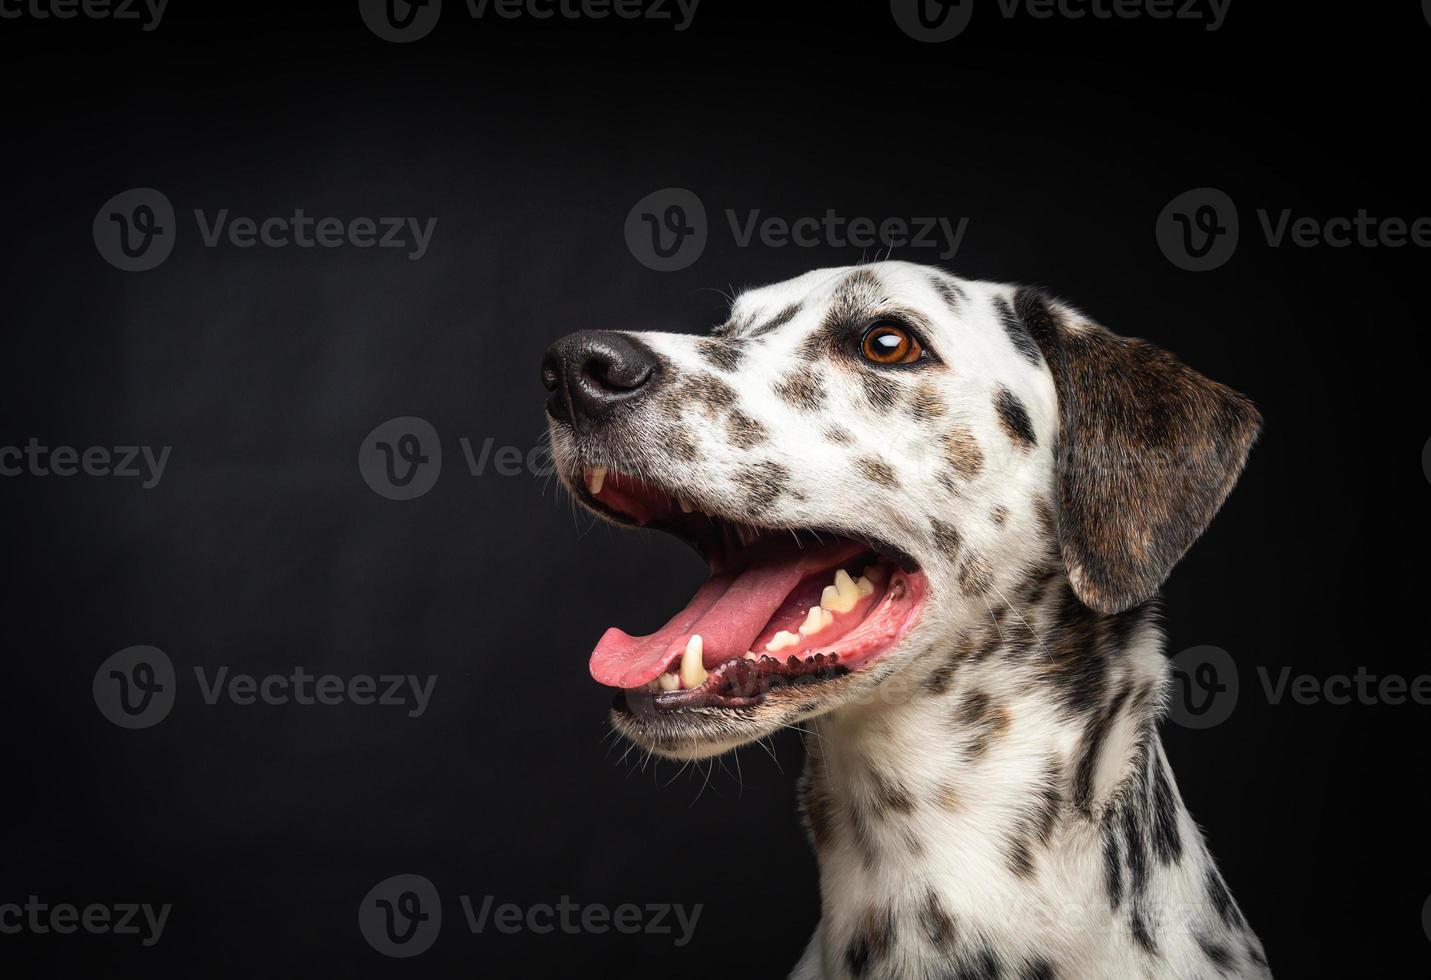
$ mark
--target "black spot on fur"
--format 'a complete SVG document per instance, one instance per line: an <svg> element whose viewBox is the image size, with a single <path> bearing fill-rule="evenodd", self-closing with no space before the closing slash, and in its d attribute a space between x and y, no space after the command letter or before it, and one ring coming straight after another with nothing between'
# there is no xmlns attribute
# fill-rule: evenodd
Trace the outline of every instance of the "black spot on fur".
<svg viewBox="0 0 1431 980"><path fill-rule="evenodd" d="M1195 937L1198 947L1219 972L1225 972L1235 964L1235 957L1232 950L1226 945L1216 942L1202 933L1198 933Z"/></svg>
<svg viewBox="0 0 1431 980"><path fill-rule="evenodd" d="M1207 873L1206 888L1209 899L1224 925L1231 929L1240 930L1246 927L1241 914L1225 883L1215 867L1209 867Z"/></svg>
<svg viewBox="0 0 1431 980"><path fill-rule="evenodd" d="M1068 714L1076 718L1101 706L1107 683L1107 662L1099 653L1102 624L1098 616L1082 604L1065 582L1062 587L1061 599L1054 613L1052 628L1046 632L1048 657L1039 666L1048 682L1052 685L1058 705Z"/></svg>
<svg viewBox="0 0 1431 980"><path fill-rule="evenodd" d="M862 978L871 967L878 964L888 953L894 938L895 923L892 910L888 908L879 909L872 907L865 910L855 934L846 950L846 964L853 976Z"/></svg>
<svg viewBox="0 0 1431 980"><path fill-rule="evenodd" d="M971 762L984 756L996 741L1006 734L1012 722L1007 708L994 703L987 693L976 691L969 693L954 710L954 720L957 727L967 738L964 753Z"/></svg>
<svg viewBox="0 0 1431 980"><path fill-rule="evenodd" d="M710 364L726 371L734 371L738 366L744 354L744 349L740 344L724 339L702 339L696 342L697 353Z"/></svg>
<svg viewBox="0 0 1431 980"><path fill-rule="evenodd" d="M701 406L709 417L713 417L738 401L738 396L734 388L728 383L712 374L699 373L688 376L678 387L672 389L671 397L680 402L687 402Z"/></svg>
<svg viewBox="0 0 1431 980"><path fill-rule="evenodd" d="M908 815L913 812L914 802L908 791L894 782L882 772L875 770L870 773L874 789L873 798L879 815L883 816L893 813Z"/></svg>
<svg viewBox="0 0 1431 980"><path fill-rule="evenodd" d="M944 455L958 479L967 481L977 475L983 464L983 453L971 429L962 423L951 428L944 436Z"/></svg>
<svg viewBox="0 0 1431 980"><path fill-rule="evenodd" d="M753 514L762 514L779 498L790 479L789 470L781 464L771 461L767 461L737 472L733 478L743 491L745 508Z"/></svg>
<svg viewBox="0 0 1431 980"><path fill-rule="evenodd" d="M862 456L854 460L855 464L866 479L886 489L895 489L899 487L899 482L892 467L887 463L877 457L871 456Z"/></svg>
<svg viewBox="0 0 1431 980"><path fill-rule="evenodd" d="M937 519L931 519L930 524L935 545L948 556L952 556L958 553L961 545L961 537L956 528Z"/></svg>
<svg viewBox="0 0 1431 980"><path fill-rule="evenodd" d="M1057 974L1052 963L1048 959L1039 958L1025 964L1018 975L1018 980L1057 980Z"/></svg>
<svg viewBox="0 0 1431 980"><path fill-rule="evenodd" d="M1107 735L1117 721L1131 692L1131 686L1125 685L1115 696L1105 712L1092 718L1086 723L1080 743L1081 748L1074 778L1074 804L1081 812L1091 812L1094 790L1094 778Z"/></svg>
<svg viewBox="0 0 1431 980"><path fill-rule="evenodd" d="M1012 441L1022 449L1029 450L1038 444L1028 412L1021 400L1006 388L1000 387L996 393L995 406L1001 425Z"/></svg>
<svg viewBox="0 0 1431 980"><path fill-rule="evenodd" d="M871 369L861 371L856 375L867 399L872 406L881 411L889 411L896 407L902 391L901 385L888 374Z"/></svg>
<svg viewBox="0 0 1431 980"><path fill-rule="evenodd" d="M1000 297L996 297L993 302L997 314L1009 338L1018 352L1032 364L1037 365L1041 362L1041 353L1038 345L1025 323L1015 312L1008 302Z"/></svg>
<svg viewBox="0 0 1431 980"><path fill-rule="evenodd" d="M739 409L731 407L725 418L726 431L731 442L739 448L748 450L767 441L768 435L764 425Z"/></svg>
<svg viewBox="0 0 1431 980"><path fill-rule="evenodd" d="M1111 909L1116 911L1122 899L1122 876L1119 845L1116 825L1111 814L1102 819L1100 830L1103 843L1103 851L1105 882Z"/></svg>
<svg viewBox="0 0 1431 980"><path fill-rule="evenodd" d="M973 597L984 595L993 588L993 572L987 561L979 555L967 555L959 563L956 573L961 592L966 596Z"/></svg>
<svg viewBox="0 0 1431 980"><path fill-rule="evenodd" d="M946 405L934 387L926 382L917 386L910 394L907 406L907 411L916 421L929 422L942 417L947 411Z"/></svg>
<svg viewBox="0 0 1431 980"><path fill-rule="evenodd" d="M812 372L798 371L780 380L773 388L776 395L791 406L804 411L814 411L820 408L826 396L824 387L819 375Z"/></svg>
<svg viewBox="0 0 1431 980"><path fill-rule="evenodd" d="M1002 962L992 949L986 945L981 948L965 953L958 962L954 975L954 980L998 980L1002 975Z"/></svg>
<svg viewBox="0 0 1431 980"><path fill-rule="evenodd" d="M849 445L853 443L854 439L852 435L843 429L831 427L822 430L822 435L828 440L839 445Z"/></svg>
<svg viewBox="0 0 1431 980"><path fill-rule="evenodd" d="M801 304L797 302L785 308L766 321L749 332L748 337L753 339L763 336L777 329L792 320L801 311Z"/></svg>
<svg viewBox="0 0 1431 980"><path fill-rule="evenodd" d="M934 272L930 277L930 282L932 286L952 312L959 313L961 304L966 300L965 293L959 285L951 279Z"/></svg>
<svg viewBox="0 0 1431 980"><path fill-rule="evenodd" d="M1154 852L1162 864L1171 865L1181 858L1182 844L1178 822L1178 808L1162 762L1156 758L1152 761L1152 794L1152 837Z"/></svg>
<svg viewBox="0 0 1431 980"><path fill-rule="evenodd" d="M1034 801L1015 829L1009 854L1010 868L1019 876L1030 880L1035 876L1034 858L1036 849L1048 846L1051 841L1063 800L1060 784L1061 766L1056 758L1051 758L1045 766Z"/></svg>
<svg viewBox="0 0 1431 980"><path fill-rule="evenodd" d="M1157 952L1157 945L1141 908L1136 906L1130 911L1130 932L1136 944L1146 953L1154 956Z"/></svg>
<svg viewBox="0 0 1431 980"><path fill-rule="evenodd" d="M927 894L919 915L921 926L930 944L946 956L950 956L954 950L957 939L955 919L944 907L937 892L931 889Z"/></svg>
<svg viewBox="0 0 1431 980"><path fill-rule="evenodd" d="M997 505L990 511L990 518L995 525L1001 527L1006 524L1009 514L1008 508L1002 505Z"/></svg>

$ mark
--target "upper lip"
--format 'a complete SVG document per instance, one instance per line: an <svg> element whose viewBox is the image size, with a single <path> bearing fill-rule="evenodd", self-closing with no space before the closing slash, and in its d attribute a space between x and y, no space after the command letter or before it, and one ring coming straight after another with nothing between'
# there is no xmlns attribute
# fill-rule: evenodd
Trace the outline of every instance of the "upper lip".
<svg viewBox="0 0 1431 980"><path fill-rule="evenodd" d="M776 533L807 534L817 540L823 537L839 537L859 542L872 551L892 561L907 572L918 570L918 564L906 551L864 531L847 527L796 525L757 522L744 515L738 517L730 516L721 506L711 504L696 492L668 486L657 478L643 475L640 482L692 507L691 512L714 519L704 527L694 522L681 523L657 519L644 524L600 502L589 488L587 476L597 469L605 475L622 472L614 466L576 466L573 472L563 474L574 496L586 507L610 522L626 526L643 526L664 531L689 545L716 570L740 546L748 544L738 536Z"/></svg>

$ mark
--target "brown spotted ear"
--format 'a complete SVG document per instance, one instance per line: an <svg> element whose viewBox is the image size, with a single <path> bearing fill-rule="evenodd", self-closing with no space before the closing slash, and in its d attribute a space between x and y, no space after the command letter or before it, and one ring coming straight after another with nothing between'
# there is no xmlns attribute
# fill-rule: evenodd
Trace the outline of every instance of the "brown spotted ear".
<svg viewBox="0 0 1431 980"><path fill-rule="evenodd" d="M1246 397L1197 373L1169 353L1142 340L1119 337L1032 289L1018 294L1014 307L1051 367L1059 402L1060 432L1056 454L1058 542L1074 593L1089 607L1103 613L1118 613L1150 598L1218 511L1241 471L1261 425L1261 415Z"/></svg>

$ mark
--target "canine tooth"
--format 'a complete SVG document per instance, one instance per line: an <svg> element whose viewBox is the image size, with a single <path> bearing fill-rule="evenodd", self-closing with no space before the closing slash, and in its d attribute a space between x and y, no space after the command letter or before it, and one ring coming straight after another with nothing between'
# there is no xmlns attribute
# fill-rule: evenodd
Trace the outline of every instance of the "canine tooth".
<svg viewBox="0 0 1431 980"><path fill-rule="evenodd" d="M800 640L799 636L791 632L782 630L776 633L772 640L767 643L765 649L769 652L773 653L799 644Z"/></svg>
<svg viewBox="0 0 1431 980"><path fill-rule="evenodd" d="M874 586L870 579L866 576L862 575L855 583L856 586L861 596L868 596L872 594L874 590Z"/></svg>
<svg viewBox="0 0 1431 980"><path fill-rule="evenodd" d="M809 636L819 632L832 622L833 616L829 611L820 606L814 606L809 609L806 619L799 628L799 633L805 636Z"/></svg>
<svg viewBox="0 0 1431 980"><path fill-rule="evenodd" d="M684 498L678 496L677 501L681 511L684 513L692 513L694 510L694 506Z"/></svg>
<svg viewBox="0 0 1431 980"><path fill-rule="evenodd" d="M689 639L682 658L679 670L679 678L682 686L688 689L696 689L707 679L708 673L703 665L703 640L699 634L694 634Z"/></svg>
<svg viewBox="0 0 1431 980"><path fill-rule="evenodd" d="M599 494L603 486L608 472L608 468L604 466L595 466L587 474L587 485L588 489L593 496Z"/></svg>
<svg viewBox="0 0 1431 980"><path fill-rule="evenodd" d="M671 673L662 673L659 677L657 682L660 690L669 692L679 690L681 686L681 676Z"/></svg>

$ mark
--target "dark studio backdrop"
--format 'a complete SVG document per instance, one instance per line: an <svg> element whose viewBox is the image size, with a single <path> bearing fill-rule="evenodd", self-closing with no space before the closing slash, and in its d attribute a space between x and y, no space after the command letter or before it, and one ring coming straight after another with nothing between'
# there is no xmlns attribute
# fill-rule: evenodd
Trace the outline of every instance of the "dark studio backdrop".
<svg viewBox="0 0 1431 980"><path fill-rule="evenodd" d="M593 526L542 472L543 400L537 362L548 343L577 327L700 330L722 319L725 291L884 254L824 229L804 245L742 236L750 218L947 219L959 241L894 242L893 257L941 264L963 276L1042 283L1119 332L1149 338L1257 401L1268 423L1240 486L1165 588L1168 653L1183 655L1185 709L1163 732L1181 789L1279 976L1425 976L1430 953L1426 704L1397 694L1426 674L1427 426L1424 403L1426 242L1391 245L1424 214L1427 18L1417 2L1321 8L1239 1L1200 20L1052 15L980 2L959 36L936 42L887 4L701 2L689 21L652 19L472 15L461 0L416 10L419 40L387 41L354 3L173 4L159 20L39 17L53 6L0 0L5 172L0 434L3 457L6 802L0 904L172 905L157 941L100 927L0 932L0 972L7 976L784 976L818 919L817 875L793 809L802 748L792 733L712 769L640 763L607 736L607 694L586 675L589 649L609 624L647 631L687 599L703 572L677 542ZM702 907L690 937L467 927L460 897L474 904ZM209 703L198 677L291 675L418 676L403 705L243 703L242 686ZM365 938L358 912L370 890L397 874L423 875L442 899L441 932L420 956L392 959ZM295 214L342 219L328 247L243 245L245 224ZM428 463L406 488L385 481L374 443L403 447L388 419L417 417ZM114 673L145 689L151 666L166 689L138 716L117 709ZM403 218L402 247L365 247L364 219ZM655 252L641 214L667 220L698 231ZM1372 218L1341 248L1338 229L1362 210ZM1344 704L1338 676L1375 676Z"/></svg>

